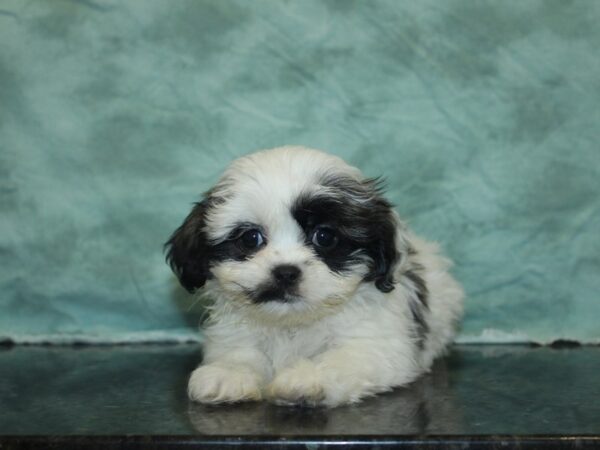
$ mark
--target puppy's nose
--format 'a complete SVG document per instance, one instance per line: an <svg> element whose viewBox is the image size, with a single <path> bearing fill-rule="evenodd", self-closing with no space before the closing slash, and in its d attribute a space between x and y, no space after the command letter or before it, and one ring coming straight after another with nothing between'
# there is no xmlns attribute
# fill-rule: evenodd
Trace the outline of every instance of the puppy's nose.
<svg viewBox="0 0 600 450"><path fill-rule="evenodd" d="M272 272L275 280L282 284L287 285L291 285L297 282L301 275L301 270L297 266L291 265L280 265L273 268Z"/></svg>

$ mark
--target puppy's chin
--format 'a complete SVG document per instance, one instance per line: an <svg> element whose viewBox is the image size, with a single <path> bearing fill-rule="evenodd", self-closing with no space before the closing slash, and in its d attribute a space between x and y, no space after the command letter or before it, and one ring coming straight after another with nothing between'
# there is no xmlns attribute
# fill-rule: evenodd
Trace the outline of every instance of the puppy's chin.
<svg viewBox="0 0 600 450"><path fill-rule="evenodd" d="M307 325L315 322L322 318L335 313L342 305L346 303L347 299L342 297L337 296L324 299L317 302L295 295L288 294L284 300L279 300L253 304L253 307L248 309L246 313L258 322L275 324L279 326L296 325Z"/></svg>

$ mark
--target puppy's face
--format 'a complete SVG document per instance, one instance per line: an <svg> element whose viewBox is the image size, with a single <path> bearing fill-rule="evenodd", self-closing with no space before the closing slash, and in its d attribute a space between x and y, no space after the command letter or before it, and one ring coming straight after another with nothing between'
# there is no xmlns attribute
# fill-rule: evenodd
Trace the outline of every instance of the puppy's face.
<svg viewBox="0 0 600 450"><path fill-rule="evenodd" d="M315 151L297 147L286 147L261 152L236 160L229 168L218 183L193 210L167 243L167 258L184 287L191 292L206 285L209 294L225 298L233 307L244 308L251 314L278 319L307 318L326 314L351 296L361 283L373 283L379 291L387 292L393 289L392 268L398 256L395 243L396 221L388 202L382 199L376 181L363 179L359 172L338 158Z"/></svg>

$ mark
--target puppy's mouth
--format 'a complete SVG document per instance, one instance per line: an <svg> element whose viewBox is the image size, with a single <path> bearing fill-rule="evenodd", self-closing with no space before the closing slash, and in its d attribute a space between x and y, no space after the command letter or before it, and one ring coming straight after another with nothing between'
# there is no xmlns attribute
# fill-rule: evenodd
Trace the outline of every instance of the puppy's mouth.
<svg viewBox="0 0 600 450"><path fill-rule="evenodd" d="M299 300L299 296L296 289L285 288L274 285L267 285L259 287L255 290L248 292L248 294L252 301L257 304L270 302L291 303Z"/></svg>

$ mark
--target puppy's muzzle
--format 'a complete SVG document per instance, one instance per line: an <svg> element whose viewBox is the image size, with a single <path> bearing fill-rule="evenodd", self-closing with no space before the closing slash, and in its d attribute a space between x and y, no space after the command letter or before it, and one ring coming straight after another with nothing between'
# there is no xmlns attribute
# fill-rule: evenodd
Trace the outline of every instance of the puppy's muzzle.
<svg viewBox="0 0 600 450"><path fill-rule="evenodd" d="M294 301L297 297L297 287L302 277L302 273L301 269L294 265L285 264L274 267L271 272L272 276L272 281L259 289L252 296L255 303L262 303L271 301L286 302Z"/></svg>

